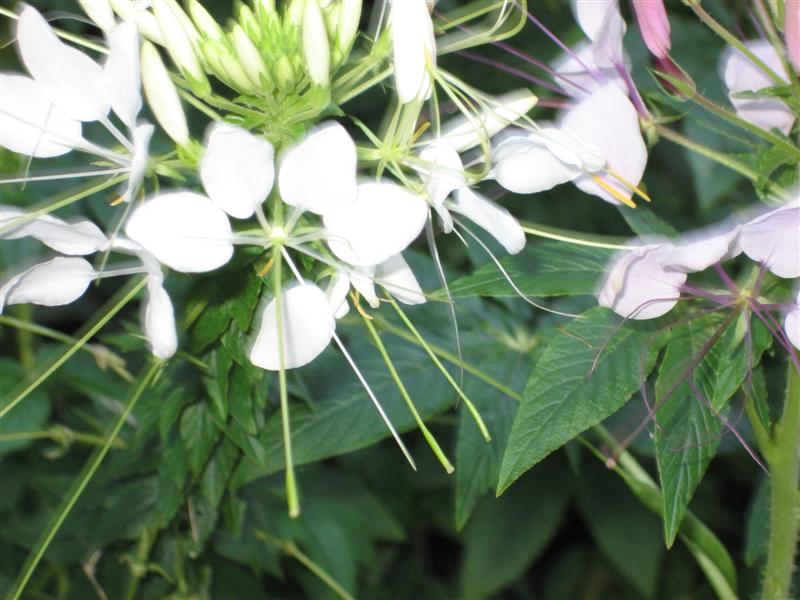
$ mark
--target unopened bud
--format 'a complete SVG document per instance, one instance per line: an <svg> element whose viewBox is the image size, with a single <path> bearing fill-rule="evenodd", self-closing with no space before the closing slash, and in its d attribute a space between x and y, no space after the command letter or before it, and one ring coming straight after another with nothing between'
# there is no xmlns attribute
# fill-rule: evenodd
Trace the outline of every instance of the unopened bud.
<svg viewBox="0 0 800 600"><path fill-rule="evenodd" d="M302 27L303 51L307 73L312 81L316 84L324 86L328 85L330 74L330 51L328 37L320 6L317 0L307 0L305 4Z"/></svg>
<svg viewBox="0 0 800 600"><path fill-rule="evenodd" d="M189 140L189 134L186 120L178 93L162 60L157 49L150 43L146 41L142 43L141 56L142 84L149 105L158 122L162 128L177 144L182 146L187 144Z"/></svg>
<svg viewBox="0 0 800 600"><path fill-rule="evenodd" d="M300 28L303 19L304 11L304 5L306 0L290 0L288 7L286 8L285 17L284 16L285 21L294 26Z"/></svg>
<svg viewBox="0 0 800 600"><path fill-rule="evenodd" d="M665 91L676 99L681 101L686 100L694 96L697 89L695 83L687 72L680 67L668 56L664 58L654 58L653 63L656 70L655 75L657 81Z"/></svg>
<svg viewBox="0 0 800 600"><path fill-rule="evenodd" d="M288 57L282 54L278 60L275 71L277 83L278 87L284 92L290 92L294 89L296 82L296 74Z"/></svg>
<svg viewBox="0 0 800 600"><path fill-rule="evenodd" d="M116 13L122 20L135 22L141 34L146 38L157 44L164 45L164 40L160 29L154 15L147 10L145 5L128 0L109 0L110 5Z"/></svg>
<svg viewBox="0 0 800 600"><path fill-rule="evenodd" d="M264 87L263 91L270 91L272 88L272 82L263 59L258 50L240 25L236 24L232 30L231 35L235 51L241 64L249 79L255 83L260 87Z"/></svg>
<svg viewBox="0 0 800 600"><path fill-rule="evenodd" d="M203 36L214 40L221 40L225 35L223 30L213 17L210 14L197 0L189 0L188 5L189 13L197 29L201 32Z"/></svg>
<svg viewBox="0 0 800 600"><path fill-rule="evenodd" d="M195 93L201 96L206 95L210 92L210 85L200 63L197 53L197 44L199 35L183 11L173 0L153 0L153 10L164 39L164 43L173 61L189 83Z"/></svg>
<svg viewBox="0 0 800 600"><path fill-rule="evenodd" d="M357 33L361 15L362 7L362 0L341 0L336 31L336 47L344 56L348 53Z"/></svg>
<svg viewBox="0 0 800 600"><path fill-rule="evenodd" d="M91 20L105 33L110 33L116 26L116 21L112 7L107 0L79 0L80 6Z"/></svg>
<svg viewBox="0 0 800 600"><path fill-rule="evenodd" d="M642 37L647 47L655 57L662 59L668 56L671 44L670 35L670 26L663 0L632 0L634 10Z"/></svg>

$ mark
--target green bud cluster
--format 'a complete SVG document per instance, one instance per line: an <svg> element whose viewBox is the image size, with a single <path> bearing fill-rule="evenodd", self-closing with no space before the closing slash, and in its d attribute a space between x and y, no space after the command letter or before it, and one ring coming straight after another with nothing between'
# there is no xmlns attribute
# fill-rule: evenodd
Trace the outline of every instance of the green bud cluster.
<svg viewBox="0 0 800 600"><path fill-rule="evenodd" d="M196 28L198 57L205 71L241 94L269 99L302 94L312 86L328 87L331 73L346 61L357 32L361 9L361 0L290 0L279 11L273 0L252 0L248 3L236 2L234 16L224 29L197 0L188 0L186 5L189 17Z"/></svg>

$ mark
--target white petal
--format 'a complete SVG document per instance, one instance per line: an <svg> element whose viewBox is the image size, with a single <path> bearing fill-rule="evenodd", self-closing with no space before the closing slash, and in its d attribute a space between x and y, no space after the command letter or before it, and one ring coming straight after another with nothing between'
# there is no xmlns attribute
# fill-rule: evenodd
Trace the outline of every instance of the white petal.
<svg viewBox="0 0 800 600"><path fill-rule="evenodd" d="M377 266L375 273L375 281L383 287L389 293L399 301L411 305L426 303L425 296L415 276L401 254L396 254Z"/></svg>
<svg viewBox="0 0 800 600"><path fill-rule="evenodd" d="M141 52L142 84L148 103L158 122L167 134L179 145L184 146L189 142L189 133L186 119L177 90L156 48L148 42L143 42Z"/></svg>
<svg viewBox="0 0 800 600"><path fill-rule="evenodd" d="M575 18L580 27L589 39L594 40L598 35L605 21L609 11L619 11L616 0L573 0L572 7Z"/></svg>
<svg viewBox="0 0 800 600"><path fill-rule="evenodd" d="M686 273L700 272L720 261L731 258L740 251L737 241L739 227L724 233L712 232L702 232L698 234L687 236L686 243L674 247L669 253L669 258L664 262L664 266Z"/></svg>
<svg viewBox="0 0 800 600"><path fill-rule="evenodd" d="M50 306L64 305L72 302L81 296L95 277L96 273L90 263L82 258L57 257L47 262L38 264L14 277L0 288L0 313L5 305L28 303Z"/></svg>
<svg viewBox="0 0 800 600"><path fill-rule="evenodd" d="M162 359L167 359L174 355L177 349L177 334L173 308L170 298L162 285L160 276L151 276L148 277L148 297L144 317L144 331L150 344L152 355Z"/></svg>
<svg viewBox="0 0 800 600"><path fill-rule="evenodd" d="M116 20L112 8L107 0L78 0L81 7L87 15L100 29L106 33L112 32L116 25Z"/></svg>
<svg viewBox="0 0 800 600"><path fill-rule="evenodd" d="M510 92L494 98L488 97L486 101L489 108L479 116L468 119L462 115L447 122L444 136L447 140L458 152L462 152L490 139L506 127L515 122L532 109L538 101L537 97L527 90L523 89Z"/></svg>
<svg viewBox="0 0 800 600"><path fill-rule="evenodd" d="M96 225L90 221L83 219L70 223L49 215L42 215L17 226L12 226L10 230L2 232L2 239L17 239L29 236L37 239L58 252L69 255L86 255L108 247L108 239ZM12 224L14 219L27 216L26 212L16 207L0 205L0 225L6 227Z"/></svg>
<svg viewBox="0 0 800 600"><path fill-rule="evenodd" d="M135 126L136 118L142 106L139 37L136 25L132 22L125 22L116 27L108 36L109 55L104 66L104 75L107 92L112 108L119 118L132 130Z"/></svg>
<svg viewBox="0 0 800 600"><path fill-rule="evenodd" d="M81 140L81 122L69 117L46 96L33 79L19 75L7 73L0 73L0 141L0 145L14 152L30 156L44 158L62 155L68 152Z"/></svg>
<svg viewBox="0 0 800 600"><path fill-rule="evenodd" d="M284 368L288 369L300 367L311 362L327 347L335 330L335 320L329 303L324 293L316 285L302 284L283 290L282 307ZM274 298L266 307L258 336L250 353L250 359L255 365L268 370L276 371L280 369L276 303Z"/></svg>
<svg viewBox="0 0 800 600"><path fill-rule="evenodd" d="M592 46L595 62L602 67L610 67L623 64L623 38L625 31L625 25L616 2L613 2L606 12L602 22L592 39Z"/></svg>
<svg viewBox="0 0 800 600"><path fill-rule="evenodd" d="M494 154L494 166L492 174L501 186L510 191L521 194L529 194L550 189L556 185L572 180L582 173L579 169L563 162L553 154L539 136L514 136L504 139L496 148Z"/></svg>
<svg viewBox="0 0 800 600"><path fill-rule="evenodd" d="M123 195L123 201L128 202L131 200L138 189L145 175L149 158L149 144L154 132L154 125L145 123L136 127L133 131L133 144L134 148L126 190Z"/></svg>
<svg viewBox="0 0 800 600"><path fill-rule="evenodd" d="M789 340L796 348L800 349L800 291L799 291L794 305L787 313L784 322L784 330L786 335Z"/></svg>
<svg viewBox="0 0 800 600"><path fill-rule="evenodd" d="M47 97L70 117L82 121L95 121L106 117L111 106L106 91L102 68L85 54L61 42L41 14L30 6L25 6L20 14L17 26L17 37L21 58L27 69Z"/></svg>
<svg viewBox="0 0 800 600"><path fill-rule="evenodd" d="M590 147L596 149L606 160L608 166L634 185L638 185L642 177L647 160L647 150L639 128L638 116L635 109L627 97L613 84L607 84L565 112L561 126ZM577 187L587 193L596 195L611 203L619 203L614 197L603 189L588 175L583 175L574 181ZM614 188L624 197L631 198L633 191L610 175L604 174L599 176L610 186Z"/></svg>
<svg viewBox="0 0 800 600"><path fill-rule="evenodd" d="M327 122L314 130L304 139L293 147L282 157L279 174L279 186L281 197L285 203L322 215L332 212L354 203L357 193L356 166L357 156L355 144L343 126L335 122Z"/></svg>
<svg viewBox="0 0 800 600"><path fill-rule="evenodd" d="M463 164L458 153L446 139L439 139L427 145L422 151L419 157L424 164L417 167L423 179L430 202L435 209L441 207L446 197L450 195L454 190L466 186L466 181Z"/></svg>
<svg viewBox="0 0 800 600"><path fill-rule="evenodd" d="M447 204L451 210L462 214L489 233L511 254L515 254L522 250L525 244L525 233L515 218L506 209L487 199L467 188L462 188L456 192L455 202Z"/></svg>
<svg viewBox="0 0 800 600"><path fill-rule="evenodd" d="M338 257L355 266L375 265L400 252L410 244L422 230L428 215L427 204L423 198L395 184L370 182L359 185L356 203L339 211L323 217L329 236L328 245Z"/></svg>
<svg viewBox="0 0 800 600"><path fill-rule="evenodd" d="M259 138L239 127L226 123L217 123L210 129L205 153L202 159L200 173L204 188L213 202L231 216L241 219L249 218L268 196L274 181L274 149L268 141Z"/></svg>
<svg viewBox="0 0 800 600"><path fill-rule="evenodd" d="M680 286L686 281L687 273L666 269L662 266L669 253L669 249L662 246L647 246L624 253L617 257L610 267L609 274L598 296L598 303L602 306L610 308L623 317L634 319L649 319L661 316L673 308L680 297Z"/></svg>
<svg viewBox="0 0 800 600"><path fill-rule="evenodd" d="M783 278L793 278L800 277L800 204L796 201L788 205L769 212L743 225L739 237L739 244L744 252L753 260L765 265L776 275Z"/></svg>
<svg viewBox="0 0 800 600"><path fill-rule="evenodd" d="M336 319L343 317L349 312L348 304L346 298L350 288L350 280L345 271L338 271L331 279L326 289L325 294Z"/></svg>
<svg viewBox="0 0 800 600"><path fill-rule="evenodd" d="M380 303L376 294L373 280L375 272L375 266L358 268L350 273L350 282L354 289L359 292L373 309L378 308Z"/></svg>
<svg viewBox="0 0 800 600"><path fill-rule="evenodd" d="M147 9L150 2L140 2L137 0L109 0L110 4L118 15L125 21L131 20L136 23L141 34L153 42L163 46L164 40L157 21L154 15Z"/></svg>
<svg viewBox="0 0 800 600"><path fill-rule="evenodd" d="M233 249L231 242L232 232L226 214L207 197L191 192L173 192L160 195L146 202L134 210L128 219L125 230L128 236L152 254L162 263L175 270L188 273L210 271L223 265L232 257Z"/></svg>
<svg viewBox="0 0 800 600"><path fill-rule="evenodd" d="M395 76L395 81L399 98L402 103L426 99L431 93L432 85L428 67L436 67L436 49L432 22L425 0L391 0L391 30Z"/></svg>
<svg viewBox="0 0 800 600"><path fill-rule="evenodd" d="M756 91L775 85L772 79L741 53L729 47L720 58L722 76L728 89L730 99L738 115L749 122L765 129L778 128L783 134L788 134L795 120L795 116L789 108L778 99L750 99L734 97L737 92ZM769 41L763 40L745 42L746 47L786 81L786 74L779 56Z"/></svg>

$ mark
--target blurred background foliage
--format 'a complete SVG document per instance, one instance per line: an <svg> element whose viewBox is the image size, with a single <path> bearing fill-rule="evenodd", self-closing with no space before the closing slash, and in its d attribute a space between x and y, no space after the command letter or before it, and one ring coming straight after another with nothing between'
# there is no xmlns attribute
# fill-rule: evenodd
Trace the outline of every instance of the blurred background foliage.
<svg viewBox="0 0 800 600"><path fill-rule="evenodd" d="M287 516L283 487L283 457L275 380L246 360L247 331L261 291L256 279L230 271L226 278L170 276L170 292L179 314L199 313L182 335L182 352L144 396L108 456L50 546L27 591L26 598L325 598L346 595L363 598L645 598L713 598L713 590L683 543L665 548L661 521L632 495L619 477L575 440L520 477L501 497L495 498L500 463L519 399L535 362L567 320L538 311L516 298L480 298L455 280L490 261L477 247L466 249L452 236L439 242L455 295L465 369L459 369L447 305L436 302L406 310L426 339L444 352L447 367L480 410L494 438L487 445L452 389L420 347L405 336L389 306L376 313L376 323L412 397L457 469L448 476L427 448L356 313L341 323L341 334L418 461L414 473L399 453L358 382L332 348L310 366L290 373L293 433L303 511L296 521ZM0 590L6 590L130 393L130 375L142 371L145 359L136 310L128 307L99 335L98 345L75 355L0 425ZM534 196L513 196L489 184L483 189L526 221L588 233L622 236L645 233L661 220L680 231L714 222L757 200L755 187L738 175L662 139L652 150L644 180L653 201L651 208L623 212L566 184ZM764 475L733 435L721 434L719 451L690 507L716 533L735 562L742 598L758 589L764 537ZM678 3L669 3L675 57L707 96L725 102L716 67L722 43ZM0 328L0 393L7 396L27 374L63 351L63 342L17 330L5 322ZM114 282L93 288L84 301L57 309L16 307L6 314L72 336L117 292ZM689 137L725 152L751 153L753 141L690 105L672 102L667 109L681 119L672 125ZM504 92L526 83L458 55L442 57L440 64L487 92ZM569 44L580 37L566 0L533 0L528 8ZM640 89L647 98L660 97L627 3L621 3L629 24L626 45ZM64 184L55 182L2 187L2 203L24 206L65 195ZM523 271L546 256L575 260L574 248L533 238L514 263ZM82 14L70 0L32 0L66 29L92 35L93 28L66 15ZM555 58L559 49L530 25L510 42L545 63ZM1 272L34 262L43 251L35 242L22 240L2 245ZM637 396L605 425L621 441L648 417ZM388 97L378 88L345 106L368 124L378 124ZM580 290L548 300L550 307L575 313L593 306L594 283L583 278ZM111 189L70 207L65 215L83 213L104 224L111 220ZM408 254L425 290L440 287L424 246ZM10 20L3 19L2 69L19 71ZM631 445L643 465L655 474L650 426ZM781 359L767 356L764 371L771 386L780 388ZM17 174L26 167L20 158L2 150L2 174ZM531 68L494 47L477 52L521 69ZM609 253L589 248L580 256L599 273ZM739 2L709 6L738 24ZM203 3L221 19L232 9L227 0ZM43 166L54 171L78 165L73 154ZM124 370L109 368L106 350L125 360ZM548 109L534 109L534 119L553 118ZM459 5L455 0L441 0L441 11ZM197 118L193 132L202 138L202 119Z"/></svg>

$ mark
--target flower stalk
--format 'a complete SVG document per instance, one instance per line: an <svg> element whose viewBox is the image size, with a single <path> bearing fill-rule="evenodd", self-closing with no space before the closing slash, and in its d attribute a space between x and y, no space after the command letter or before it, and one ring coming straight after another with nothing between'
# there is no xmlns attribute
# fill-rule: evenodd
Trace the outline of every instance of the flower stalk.
<svg viewBox="0 0 800 600"><path fill-rule="evenodd" d="M785 403L782 417L775 427L773 451L767 457L770 474L770 532L768 542L768 552L762 596L765 600L777 600L790 597L791 586L800 529L800 515L798 511L800 500L800 491L798 485L800 478L800 374L790 360L788 367Z"/></svg>

